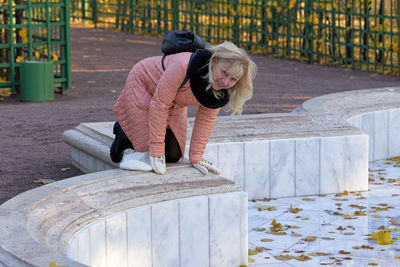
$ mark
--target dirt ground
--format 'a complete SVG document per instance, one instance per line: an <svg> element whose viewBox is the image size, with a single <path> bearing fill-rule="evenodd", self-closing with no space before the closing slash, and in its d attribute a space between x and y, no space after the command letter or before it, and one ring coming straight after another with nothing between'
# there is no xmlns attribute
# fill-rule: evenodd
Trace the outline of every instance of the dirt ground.
<svg viewBox="0 0 400 267"><path fill-rule="evenodd" d="M0 101L0 143L1 153L0 176L0 204L22 192L41 185L33 181L40 179L51 179L58 180L78 175L84 174L71 164L70 148L62 142L62 134L65 130L70 129L83 122L115 121L112 107L124 85L126 77L131 67L140 60L149 56L160 55L161 38L138 36L106 30L89 28L79 25L71 25L72 87L64 95L56 94L53 102L20 102L16 95ZM349 90L400 86L399 77L379 75L370 73L323 66L311 65L300 62L253 55L252 57L258 67L258 74L254 82L254 97L247 103L244 113L274 113L289 112L308 99L320 95ZM194 116L195 110L189 109L189 115ZM227 115L224 111L220 115Z"/></svg>

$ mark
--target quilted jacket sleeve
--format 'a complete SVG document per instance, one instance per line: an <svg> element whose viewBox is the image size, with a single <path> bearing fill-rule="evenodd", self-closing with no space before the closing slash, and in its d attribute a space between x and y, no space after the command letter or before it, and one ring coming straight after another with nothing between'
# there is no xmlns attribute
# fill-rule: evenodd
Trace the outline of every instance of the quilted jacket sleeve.
<svg viewBox="0 0 400 267"><path fill-rule="evenodd" d="M194 126L191 139L189 154L189 159L192 164L196 163L199 161L203 160L203 154L209 138L212 132L216 118L220 109L210 109L200 105L196 115Z"/></svg>
<svg viewBox="0 0 400 267"><path fill-rule="evenodd" d="M149 111L149 154L154 157L162 156L165 155L165 136L168 120L169 113L172 106L178 90L186 74L187 66L183 60L175 60L170 62L166 69L163 73L158 83L154 94L151 100Z"/></svg>

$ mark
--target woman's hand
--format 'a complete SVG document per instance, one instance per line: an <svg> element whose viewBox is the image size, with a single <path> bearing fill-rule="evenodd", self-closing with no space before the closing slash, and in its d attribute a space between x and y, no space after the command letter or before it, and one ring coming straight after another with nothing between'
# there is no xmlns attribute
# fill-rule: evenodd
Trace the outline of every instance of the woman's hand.
<svg viewBox="0 0 400 267"><path fill-rule="evenodd" d="M149 158L151 166L156 173L162 175L166 173L166 161L165 156L154 157L150 156L149 157Z"/></svg>
<svg viewBox="0 0 400 267"><path fill-rule="evenodd" d="M206 160L203 160L193 164L192 163L193 167L194 167L199 170L202 174L207 175L209 171L211 172L219 175L220 174L220 170L217 168L210 162Z"/></svg>

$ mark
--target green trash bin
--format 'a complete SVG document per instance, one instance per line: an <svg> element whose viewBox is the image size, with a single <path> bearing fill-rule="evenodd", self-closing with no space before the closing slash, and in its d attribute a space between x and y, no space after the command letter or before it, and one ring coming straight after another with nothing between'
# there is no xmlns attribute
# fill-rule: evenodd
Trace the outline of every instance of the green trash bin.
<svg viewBox="0 0 400 267"><path fill-rule="evenodd" d="M53 63L45 61L27 61L21 63L20 72L20 101L50 101L54 100L53 70Z"/></svg>

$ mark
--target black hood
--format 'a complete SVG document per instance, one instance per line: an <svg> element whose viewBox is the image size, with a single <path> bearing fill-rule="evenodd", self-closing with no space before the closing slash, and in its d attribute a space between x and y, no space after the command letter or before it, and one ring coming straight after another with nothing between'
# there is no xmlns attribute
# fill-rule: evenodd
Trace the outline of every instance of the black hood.
<svg viewBox="0 0 400 267"><path fill-rule="evenodd" d="M208 75L208 65L212 54L210 51L203 49L199 49L194 52L191 56L187 73L189 78L191 89L196 99L205 107L214 109L222 107L228 103L229 99L228 93L226 89L219 90L225 93L223 98L217 99L214 95L211 90L206 91L208 84L208 79L204 77Z"/></svg>

